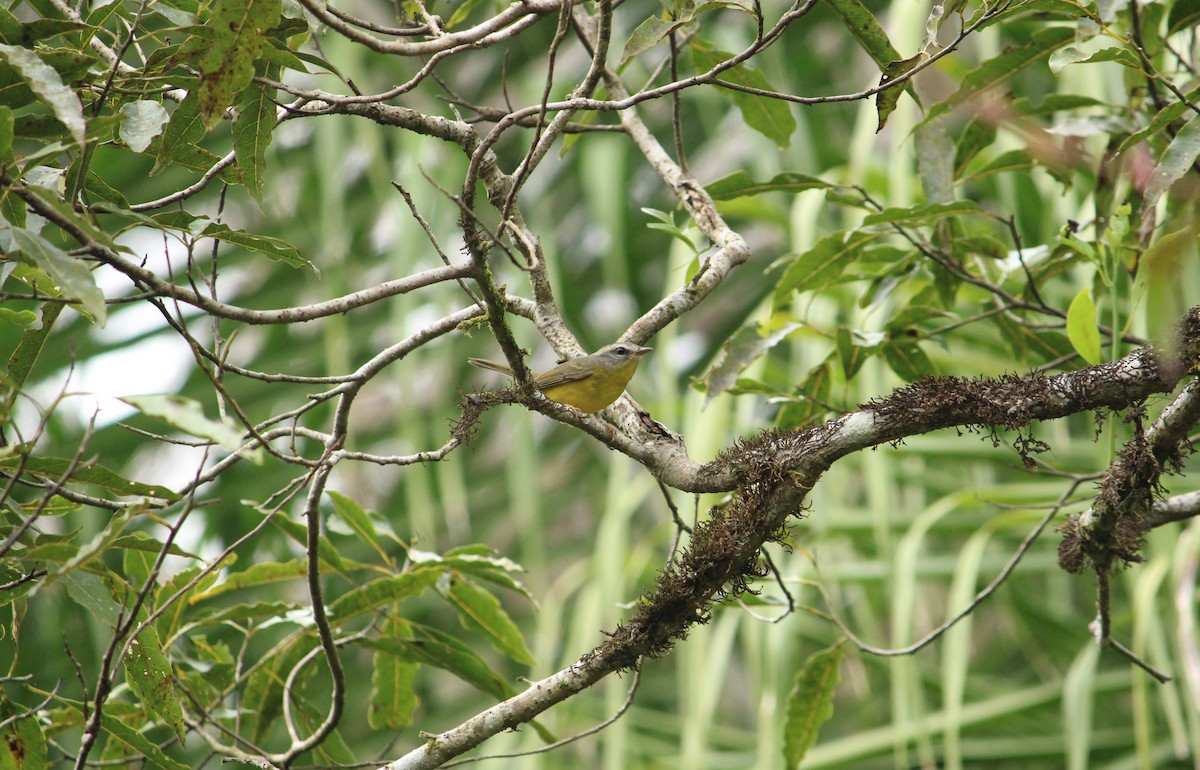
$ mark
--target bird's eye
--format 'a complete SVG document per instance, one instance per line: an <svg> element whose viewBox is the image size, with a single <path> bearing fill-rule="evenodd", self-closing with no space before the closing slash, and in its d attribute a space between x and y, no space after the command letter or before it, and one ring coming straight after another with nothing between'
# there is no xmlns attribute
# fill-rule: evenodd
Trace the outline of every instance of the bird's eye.
<svg viewBox="0 0 1200 770"><path fill-rule="evenodd" d="M614 349L615 353L621 356L629 355L629 349L623 346L619 346Z"/></svg>

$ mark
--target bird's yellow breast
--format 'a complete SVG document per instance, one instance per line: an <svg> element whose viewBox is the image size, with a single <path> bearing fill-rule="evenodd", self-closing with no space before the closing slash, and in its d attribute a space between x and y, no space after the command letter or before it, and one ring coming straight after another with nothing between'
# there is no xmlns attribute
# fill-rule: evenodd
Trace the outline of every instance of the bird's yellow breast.
<svg viewBox="0 0 1200 770"><path fill-rule="evenodd" d="M585 413L594 413L613 403L621 395L637 367L638 359L632 359L615 368L596 367L588 377L551 386L542 389L543 394L550 400L577 408Z"/></svg>

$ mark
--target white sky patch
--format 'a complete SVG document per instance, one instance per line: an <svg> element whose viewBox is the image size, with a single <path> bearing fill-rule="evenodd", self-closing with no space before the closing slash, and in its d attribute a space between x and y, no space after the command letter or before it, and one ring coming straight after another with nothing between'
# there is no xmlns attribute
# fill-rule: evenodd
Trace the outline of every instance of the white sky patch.
<svg viewBox="0 0 1200 770"><path fill-rule="evenodd" d="M127 348L102 354L76 365L67 384L68 397L61 403L61 409L83 425L96 413L96 427L106 426L127 418L137 411L117 398L137 394L176 393L185 380L194 360L186 346L178 338L156 335ZM62 389L67 372L61 371L33 389L32 395L43 407L52 401Z"/></svg>

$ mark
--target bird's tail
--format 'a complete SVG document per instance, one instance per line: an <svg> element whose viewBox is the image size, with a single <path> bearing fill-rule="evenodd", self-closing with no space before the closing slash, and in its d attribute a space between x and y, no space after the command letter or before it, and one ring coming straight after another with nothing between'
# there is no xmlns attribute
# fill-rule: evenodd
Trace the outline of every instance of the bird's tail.
<svg viewBox="0 0 1200 770"><path fill-rule="evenodd" d="M469 358L468 363L474 366L495 371L509 376L513 376L513 372L509 366L505 364L485 359L477 358Z"/></svg>

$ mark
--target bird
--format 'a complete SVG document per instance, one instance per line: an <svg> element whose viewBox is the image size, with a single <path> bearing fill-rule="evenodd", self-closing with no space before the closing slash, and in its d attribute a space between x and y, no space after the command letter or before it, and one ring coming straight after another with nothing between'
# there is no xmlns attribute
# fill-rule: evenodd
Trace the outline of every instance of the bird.
<svg viewBox="0 0 1200 770"><path fill-rule="evenodd" d="M546 371L534 374L533 383L548 399L575 408L586 414L598 412L618 399L633 375L641 358L654 349L630 343L618 342L606 346L591 355L571 359ZM514 376L510 367L505 364L481 358L468 358L468 364Z"/></svg>

